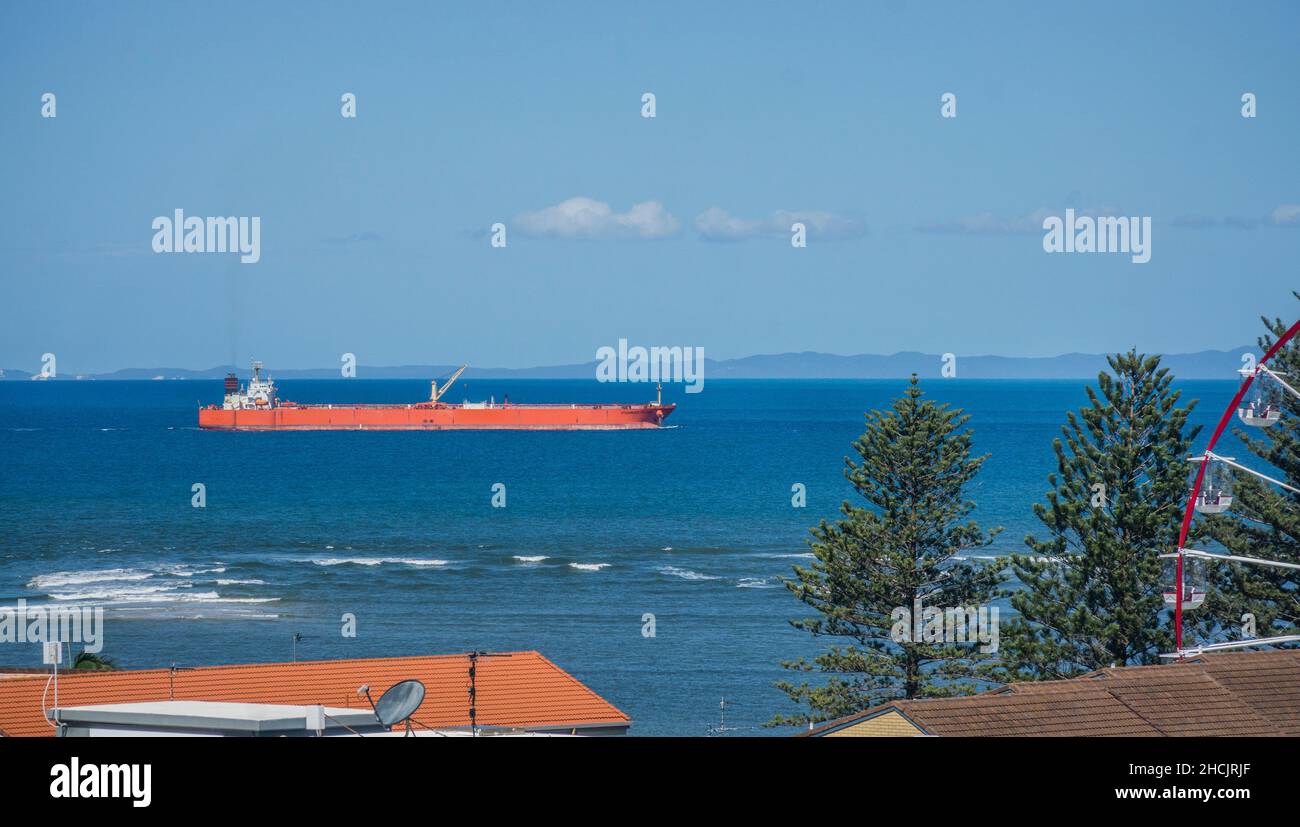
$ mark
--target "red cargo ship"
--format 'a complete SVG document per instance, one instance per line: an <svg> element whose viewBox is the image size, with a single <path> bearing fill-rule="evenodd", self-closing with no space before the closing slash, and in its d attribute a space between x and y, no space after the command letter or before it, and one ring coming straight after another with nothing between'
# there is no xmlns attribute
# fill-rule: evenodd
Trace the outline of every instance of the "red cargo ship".
<svg viewBox="0 0 1300 827"><path fill-rule="evenodd" d="M199 427L214 430L595 430L657 428L675 408L675 404L663 404L661 386L655 402L643 404L519 404L490 402L450 404L440 400L467 367L463 366L443 385L432 382L430 401L408 404L341 405L303 404L279 400L271 377L262 378L262 363L253 362L254 375L246 387L241 387L235 373L225 378L225 397L222 405L199 408Z"/></svg>

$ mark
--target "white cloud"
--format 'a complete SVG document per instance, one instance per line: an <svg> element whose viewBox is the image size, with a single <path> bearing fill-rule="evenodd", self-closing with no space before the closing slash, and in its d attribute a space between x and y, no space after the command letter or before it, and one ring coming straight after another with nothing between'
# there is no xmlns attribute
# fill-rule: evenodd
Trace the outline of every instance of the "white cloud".
<svg viewBox="0 0 1300 827"><path fill-rule="evenodd" d="M1034 211L1018 217L1004 218L989 212L982 212L938 223L919 226L915 229L920 232L983 235L1035 234L1043 232L1043 220L1050 216L1063 216L1065 208L1053 209L1041 207ZM1097 207L1093 208L1075 208L1075 215L1093 217L1122 215L1123 212L1113 207Z"/></svg>
<svg viewBox="0 0 1300 827"><path fill-rule="evenodd" d="M788 238L791 233L791 225L797 222L805 224L810 239L839 240L862 237L867 234L867 227L862 221L843 217L820 211L794 211L778 210L766 218L748 219L737 217L718 207L711 207L696 217L694 224L701 237L709 241L738 241L760 237Z"/></svg>
<svg viewBox="0 0 1300 827"><path fill-rule="evenodd" d="M635 204L625 213L616 213L609 204L586 197L576 197L537 211L521 213L513 219L513 223L523 235L540 238L593 239L662 239L675 234L680 226L678 220L664 209L660 202L648 201Z"/></svg>
<svg viewBox="0 0 1300 827"><path fill-rule="evenodd" d="M1195 215L1181 216L1174 219L1174 226L1190 228L1223 227L1233 229L1254 229L1262 227L1300 227L1300 204L1280 204L1269 215L1262 217L1238 216L1229 216L1221 218Z"/></svg>
<svg viewBox="0 0 1300 827"><path fill-rule="evenodd" d="M1270 214L1270 221L1275 226L1300 227L1300 205L1292 204L1281 204Z"/></svg>

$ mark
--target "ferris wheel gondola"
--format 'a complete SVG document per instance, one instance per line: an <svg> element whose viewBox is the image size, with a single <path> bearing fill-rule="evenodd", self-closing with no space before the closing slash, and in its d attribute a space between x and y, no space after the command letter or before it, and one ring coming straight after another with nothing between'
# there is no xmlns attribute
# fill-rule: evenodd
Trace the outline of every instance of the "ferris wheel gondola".
<svg viewBox="0 0 1300 827"><path fill-rule="evenodd" d="M1231 458L1221 458L1207 453L1207 456L1190 458L1191 463L1207 463L1204 473L1204 479L1195 499L1195 511L1204 514L1216 514L1228 511L1231 507L1233 500L1233 479ZM1194 466L1189 472L1189 487L1195 487L1195 479L1200 469Z"/></svg>
<svg viewBox="0 0 1300 827"><path fill-rule="evenodd" d="M1180 555L1172 554L1165 556L1162 568L1164 576L1162 580L1166 585L1163 591L1163 598L1166 605L1174 606L1177 601L1179 580L1181 580L1183 597L1180 610L1190 610L1198 608L1204 603L1208 593L1208 580L1206 563L1203 559L1190 558L1184 563L1185 569L1181 578L1177 577L1176 572Z"/></svg>
<svg viewBox="0 0 1300 827"><path fill-rule="evenodd" d="M1273 378L1271 372L1264 371L1257 375L1260 380L1255 383L1237 411L1238 419L1247 426L1266 428L1272 426L1281 420L1282 404L1281 388Z"/></svg>

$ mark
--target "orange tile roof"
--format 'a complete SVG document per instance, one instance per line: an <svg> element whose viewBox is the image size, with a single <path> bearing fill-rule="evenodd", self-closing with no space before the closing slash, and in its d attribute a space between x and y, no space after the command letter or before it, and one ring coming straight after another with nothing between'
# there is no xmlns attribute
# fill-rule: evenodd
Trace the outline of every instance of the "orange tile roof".
<svg viewBox="0 0 1300 827"><path fill-rule="evenodd" d="M984 694L941 699L897 700L823 725L800 735L816 735L850 726L887 709L897 709L929 734L947 736L1240 736L1300 735L1300 650L1206 654L1183 663L1102 669L1073 679L1012 684Z"/></svg>
<svg viewBox="0 0 1300 827"><path fill-rule="evenodd" d="M415 678L424 683L427 695L412 719L431 728L468 727L468 659L464 654L202 667L177 670L163 669L92 672L59 672L59 704L63 706L166 700L201 700L369 708L365 697L357 695L357 687L367 683L375 700L389 687L401 680ZM538 652L528 651L479 659L477 675L477 723L482 726L558 729L594 725L627 727L630 718ZM11 736L50 736L54 731L42 714L42 698L49 676L44 674L0 680L0 734ZM52 688L44 703L52 705Z"/></svg>

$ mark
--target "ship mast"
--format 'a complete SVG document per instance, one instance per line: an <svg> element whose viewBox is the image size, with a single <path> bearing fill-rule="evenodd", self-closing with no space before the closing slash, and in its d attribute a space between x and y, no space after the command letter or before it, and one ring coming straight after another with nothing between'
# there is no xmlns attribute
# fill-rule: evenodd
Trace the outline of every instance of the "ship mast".
<svg viewBox="0 0 1300 827"><path fill-rule="evenodd" d="M436 379L431 382L431 396L430 401L436 403L451 387L454 383L467 368L467 364L461 366L440 389Z"/></svg>

